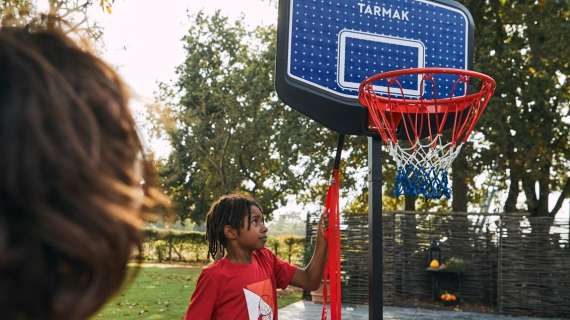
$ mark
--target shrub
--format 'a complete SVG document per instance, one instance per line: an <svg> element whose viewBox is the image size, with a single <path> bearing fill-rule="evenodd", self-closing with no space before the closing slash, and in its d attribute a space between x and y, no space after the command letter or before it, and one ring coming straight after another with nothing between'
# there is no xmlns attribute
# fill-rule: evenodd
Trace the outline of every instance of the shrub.
<svg viewBox="0 0 570 320"><path fill-rule="evenodd" d="M207 241L203 232L172 230L168 229L148 228L144 230L145 238L142 255L145 260L152 261L174 261L197 262L209 262ZM303 257L305 251L304 246L304 238L296 236L286 235L285 236L271 237L268 239L267 246L278 256L284 260L301 266L305 265ZM309 253L309 258L312 253L312 249Z"/></svg>
<svg viewBox="0 0 570 320"><path fill-rule="evenodd" d="M148 228L144 230L145 240L143 244L143 258L146 260L171 261L183 261L202 262L208 260L207 254L208 246L203 232L194 232L153 228Z"/></svg>

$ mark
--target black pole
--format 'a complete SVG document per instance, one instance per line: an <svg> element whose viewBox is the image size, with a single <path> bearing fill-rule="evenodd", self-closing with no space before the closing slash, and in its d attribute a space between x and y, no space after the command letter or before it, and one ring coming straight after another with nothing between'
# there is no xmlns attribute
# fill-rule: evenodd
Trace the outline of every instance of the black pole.
<svg viewBox="0 0 570 320"><path fill-rule="evenodd" d="M381 142L378 136L368 137L368 159L369 173L368 177L369 187L369 196L368 201L369 213L369 265L368 269L369 281L369 320L383 320L383 244L382 221L382 191Z"/></svg>
<svg viewBox="0 0 570 320"><path fill-rule="evenodd" d="M337 143L337 147L336 154L333 166L333 169L339 169L340 165L342 149L343 149L345 139L345 135L343 134L339 134Z"/></svg>

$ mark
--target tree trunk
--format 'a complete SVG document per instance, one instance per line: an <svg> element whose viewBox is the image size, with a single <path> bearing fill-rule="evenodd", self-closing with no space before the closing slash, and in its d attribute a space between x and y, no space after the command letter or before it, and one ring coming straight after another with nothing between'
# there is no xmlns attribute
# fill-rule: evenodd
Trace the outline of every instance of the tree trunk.
<svg viewBox="0 0 570 320"><path fill-rule="evenodd" d="M471 149L469 148L464 148L459 154L452 164L452 208L453 212L467 212L468 198L468 188L466 180L467 174L467 163L465 155L466 151L465 149Z"/></svg>
<svg viewBox="0 0 570 320"><path fill-rule="evenodd" d="M563 201L568 197L570 197L570 179L567 179L565 185L562 190L560 195L557 200L553 209L550 213L551 216L556 216L556 215L562 206ZM569 231L569 236L570 234L570 229Z"/></svg>
<svg viewBox="0 0 570 320"><path fill-rule="evenodd" d="M538 213L542 216L550 216L550 213L548 209L549 205L550 185L550 179L548 173L543 173L543 175L539 181L539 196L537 206ZM548 169L544 168L549 171L550 167L546 168Z"/></svg>
<svg viewBox="0 0 570 320"><path fill-rule="evenodd" d="M405 198L405 210L408 211L415 211L416 209L416 201L417 197L415 196L410 196L406 195Z"/></svg>
<svg viewBox="0 0 570 320"><path fill-rule="evenodd" d="M520 173L518 168L511 166L510 173L510 178L509 176L510 184L508 194L504 206L504 212L517 212L516 204L519 193L520 193L519 182Z"/></svg>
<svg viewBox="0 0 570 320"><path fill-rule="evenodd" d="M523 177L522 180L523 190L525 194L528 211L530 215L535 217L538 216L543 216L547 215L543 212L540 212L539 200L535 190L536 180L530 177Z"/></svg>

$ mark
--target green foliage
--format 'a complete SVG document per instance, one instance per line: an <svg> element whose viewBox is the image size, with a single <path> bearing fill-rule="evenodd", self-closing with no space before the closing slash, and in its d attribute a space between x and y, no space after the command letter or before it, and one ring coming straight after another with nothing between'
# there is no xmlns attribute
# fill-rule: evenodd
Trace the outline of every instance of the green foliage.
<svg viewBox="0 0 570 320"><path fill-rule="evenodd" d="M267 244L268 242L268 246L278 257L280 254L280 250L281 242L276 238L269 238Z"/></svg>
<svg viewBox="0 0 570 320"><path fill-rule="evenodd" d="M143 246L143 258L148 261L188 261L199 262L208 261L208 247L204 232L196 232L182 231L166 229L149 228L144 230L145 238Z"/></svg>
<svg viewBox="0 0 570 320"><path fill-rule="evenodd" d="M275 30L271 26L249 31L239 22L231 22L217 13L210 17L200 13L194 17L194 22L184 41L187 54L186 62L178 68L178 80L174 85L161 85L161 100L171 104L166 107L154 106L152 116L156 132L167 138L174 150L170 157L158 165L163 185L174 201L179 217L201 223L210 203L222 194L239 190L249 192L258 198L268 214L283 203L286 195L295 193L297 201L322 203L326 192L337 135L285 106L277 99L273 86L275 47ZM505 209L512 210L520 192L525 192L528 210L535 215L547 215L548 195L553 191L563 191L563 197L570 194L570 183L568 179L570 147L569 135L570 65L567 58L570 54L570 3L566 1L533 2L517 1L465 1L475 19L477 44L474 69L492 75L497 81L497 91L476 129L475 136L478 141L465 147L462 155L467 159L460 165L454 165L453 182L466 182L469 196L459 200L482 205L494 191L510 190ZM342 196L351 195L348 211L357 212L367 208L367 182L363 172L367 167L367 142L365 137L348 137L342 164ZM385 199L384 210L398 210L404 207L404 199L393 199L388 196L393 185L394 163L390 160L383 162ZM451 210L449 204L439 201L425 201L419 199L413 203L420 211ZM489 177L484 190L475 190L474 176L481 173ZM537 197L533 192L536 184L541 189Z"/></svg>
<svg viewBox="0 0 570 320"><path fill-rule="evenodd" d="M211 261L208 256L208 245L205 237L205 233L201 232L173 230L169 229L147 228L144 232L145 237L142 256L145 261L158 261L207 262ZM303 257L304 237L300 237L292 235L283 235L276 237L269 237L267 247L282 259L296 264L301 265L303 261Z"/></svg>
<svg viewBox="0 0 570 320"><path fill-rule="evenodd" d="M249 32L240 21L231 22L218 12L211 16L197 13L184 41L187 56L185 62L177 68L178 80L172 85L161 84L161 100L171 103L167 107L154 106L149 117L153 120L155 132L162 135L172 144L173 151L168 159L158 165L159 171L164 188L174 201L177 214L183 220L188 217L200 224L211 203L222 194L239 191L248 192L257 198L269 219L273 210L284 203L286 194L295 194L304 189L309 181L320 173L315 167L321 164L312 156L322 145L318 138L328 132L310 120L287 107L277 99L274 89L274 75L276 35L274 27L261 27Z"/></svg>
<svg viewBox="0 0 570 320"><path fill-rule="evenodd" d="M160 239L165 240L171 242L185 242L206 243L205 235L203 232L187 231L165 229L149 228L144 230L144 235L146 239Z"/></svg>
<svg viewBox="0 0 570 320"><path fill-rule="evenodd" d="M7 26L20 25L25 23L36 10L32 0L3 0L0 4L0 21L2 26Z"/></svg>
<svg viewBox="0 0 570 320"><path fill-rule="evenodd" d="M278 256L282 259L289 262L300 266L304 266L304 256L303 258L304 250L304 237L293 236L289 235L283 235L276 237L270 237L268 241L268 247Z"/></svg>
<svg viewBox="0 0 570 320"><path fill-rule="evenodd" d="M98 6L105 12L110 14L115 0L100 0L96 1L90 0L47 0L48 7L46 12L41 12L38 8L38 1L26 0L2 0L0 3L0 26L19 26L24 25L43 14L47 14L63 18L66 23L63 29L67 31L72 31L86 37L97 41L102 36L102 29L89 16L87 11L94 6Z"/></svg>
<svg viewBox="0 0 570 320"><path fill-rule="evenodd" d="M300 257L302 253L302 249L304 244L304 238L302 237L287 237L283 239L286 248L286 252L285 254L287 258L287 260L290 264L292 262L292 258L294 255L298 257Z"/></svg>
<svg viewBox="0 0 570 320"><path fill-rule="evenodd" d="M311 240L307 241L304 242L303 251L303 266L309 265L308 264L312 257L315 247L315 242L312 238Z"/></svg>
<svg viewBox="0 0 570 320"><path fill-rule="evenodd" d="M464 271L465 267L465 262L463 259L455 257L451 257L447 259L445 263L446 267L447 270L456 272L460 272Z"/></svg>
<svg viewBox="0 0 570 320"><path fill-rule="evenodd" d="M352 215L357 214L368 214L368 189L366 186L366 189L361 191L351 202L349 202L345 208L343 213Z"/></svg>
<svg viewBox="0 0 570 320"><path fill-rule="evenodd" d="M493 194L495 189L509 191L509 196L504 206L506 211L518 210L514 206L520 192L524 192L527 199L527 210L534 215L555 215L559 205L548 213L548 195L555 191L563 192L557 204L570 195L570 180L568 174L570 168L570 45L570 1L487 1L463 0L473 15L476 27L475 70L489 74L497 80L497 90L476 128L477 143L466 145L461 155L466 157L466 163L459 166L454 163L453 181L464 180L470 191L467 199L452 199L458 201L468 200L485 208L485 199ZM383 164L384 188L383 206L385 210L397 210L403 208L403 198L395 199L390 196L394 172L392 161L387 161ZM416 201L416 209L422 211L446 211L451 209L447 203L439 201L425 201L421 198ZM366 208L366 187L350 206L350 210L361 211ZM474 177L481 172L489 178L484 184L484 190L476 190ZM360 151L358 161L362 168L366 166L366 153ZM539 186L539 194L535 195L535 185Z"/></svg>
<svg viewBox="0 0 570 320"><path fill-rule="evenodd" d="M475 69L493 76L497 82L497 90L477 127L484 141L475 152L469 154L469 164L475 172L487 171L490 184L506 189L509 181L509 192L505 207L505 211L514 211L519 192L524 192L528 211L537 216L554 215L559 207L549 213L548 197L551 192L562 191L562 199L570 194L570 182L568 177L570 153L570 59L570 2L566 1L463 1L473 15L477 27L476 32L477 46L475 54ZM535 186L538 186L539 192L535 194Z"/></svg>
<svg viewBox="0 0 570 320"><path fill-rule="evenodd" d="M167 251L169 244L164 240L159 240L154 243L154 250L156 254L158 261L161 262L165 260L167 256Z"/></svg>
<svg viewBox="0 0 570 320"><path fill-rule="evenodd" d="M182 221L188 217L200 224L211 203L222 194L237 191L246 191L258 198L270 218L272 211L284 203L286 195L295 194L299 202L323 202L329 181L337 135L286 106L277 99L274 87L274 71L276 47L276 33L273 27L261 27L248 32L240 22L231 22L217 13L210 17L200 13L194 17L194 23L184 39L187 56L185 63L178 68L178 81L172 85L161 84L161 101L168 102L168 106L157 104L150 106L149 118L152 122L155 134L167 139L173 147L173 153L158 165L162 183L167 193L173 200L177 214ZM356 208L366 207L366 203L361 195L367 187L366 180L361 179L361 172L367 165L367 137L350 137L346 140L342 168L342 196L357 194L353 202ZM394 166L388 162L383 172L393 177Z"/></svg>

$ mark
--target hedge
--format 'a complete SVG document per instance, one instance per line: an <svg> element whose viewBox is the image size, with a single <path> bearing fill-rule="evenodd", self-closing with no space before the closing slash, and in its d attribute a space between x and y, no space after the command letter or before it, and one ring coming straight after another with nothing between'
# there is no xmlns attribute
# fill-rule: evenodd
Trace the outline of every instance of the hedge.
<svg viewBox="0 0 570 320"><path fill-rule="evenodd" d="M208 246L203 232L173 230L169 229L148 228L144 230L145 239L143 245L142 258L147 261L162 261L197 262L206 263L211 261L208 256ZM299 265L303 265L304 245L304 238L296 236L280 236L276 237L269 237L266 246L270 249L283 260Z"/></svg>

